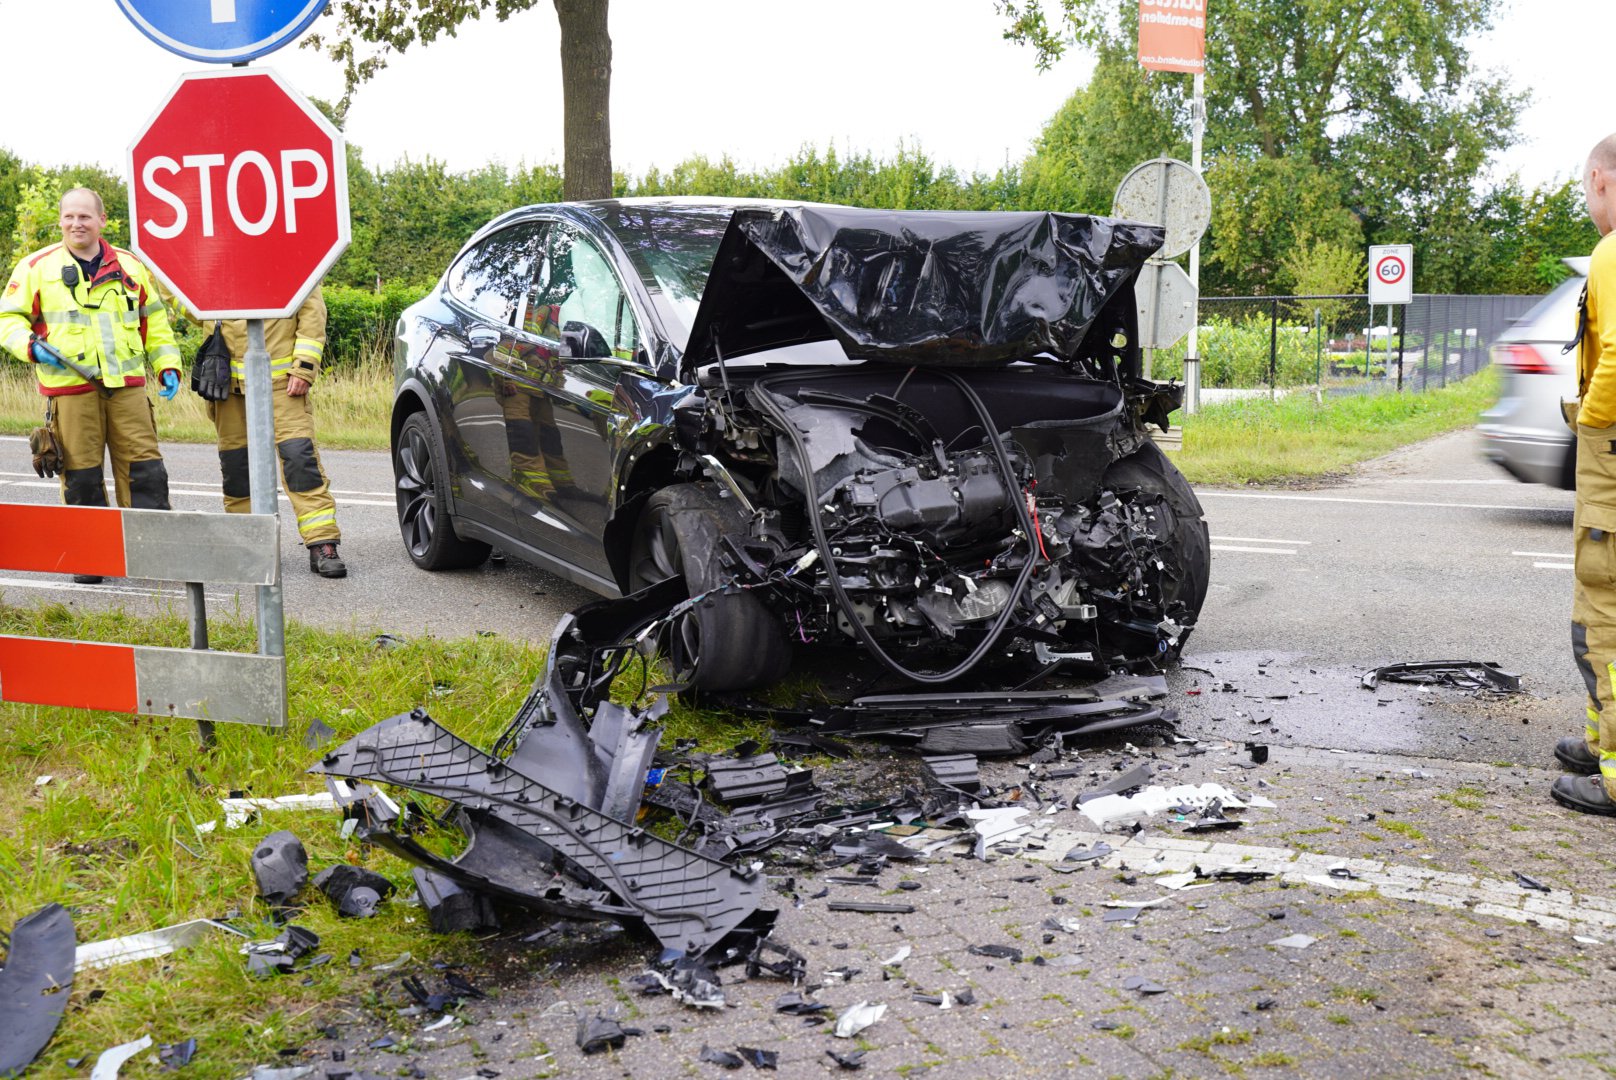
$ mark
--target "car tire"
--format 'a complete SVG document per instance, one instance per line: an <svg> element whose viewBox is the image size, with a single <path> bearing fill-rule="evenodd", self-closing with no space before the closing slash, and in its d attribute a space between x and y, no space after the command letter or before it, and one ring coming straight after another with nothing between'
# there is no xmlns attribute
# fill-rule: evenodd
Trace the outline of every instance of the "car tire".
<svg viewBox="0 0 1616 1080"><path fill-rule="evenodd" d="M781 620L750 592L716 592L727 576L719 563L720 541L723 534L744 535L748 523L734 500L721 499L714 484L678 484L656 491L643 507L630 549L628 572L629 586L633 592L682 573L691 596L707 595L676 626L681 664L674 677L697 691L720 693L762 686L780 680L790 668L791 650Z"/></svg>
<svg viewBox="0 0 1616 1080"><path fill-rule="evenodd" d="M477 567L489 557L492 548L487 543L459 538L445 500L447 481L444 454L427 415L418 411L406 419L392 449L398 519L403 542L410 559L419 567L432 571Z"/></svg>
<svg viewBox="0 0 1616 1080"><path fill-rule="evenodd" d="M1110 465L1103 479L1102 487L1119 491L1136 490L1162 496L1172 514L1172 544L1178 569L1177 580L1166 600L1183 602L1189 619L1198 618L1208 590L1210 571L1210 538L1202 507L1192 488L1176 467L1156 445L1152 443ZM1168 658L1177 658L1190 633L1186 629L1167 653Z"/></svg>

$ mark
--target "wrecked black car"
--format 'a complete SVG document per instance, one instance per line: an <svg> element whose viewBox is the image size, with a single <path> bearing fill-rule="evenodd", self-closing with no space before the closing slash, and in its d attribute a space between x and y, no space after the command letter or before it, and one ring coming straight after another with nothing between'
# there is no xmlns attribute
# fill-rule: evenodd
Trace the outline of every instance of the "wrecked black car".
<svg viewBox="0 0 1616 1080"><path fill-rule="evenodd" d="M1163 236L1153 225L1051 213L897 212L821 206L668 199L533 206L498 217L470 240L432 294L405 312L398 327L393 445L400 533L414 563L431 571L478 565L494 545L611 598L682 581L662 646L682 686L729 692L776 682L806 646L854 647L908 683L947 684L986 665L1014 669L1015 679L1065 665L1097 673L1155 668L1178 654L1207 593L1210 546L1198 499L1145 432L1179 407L1179 387L1141 379L1133 282Z"/></svg>

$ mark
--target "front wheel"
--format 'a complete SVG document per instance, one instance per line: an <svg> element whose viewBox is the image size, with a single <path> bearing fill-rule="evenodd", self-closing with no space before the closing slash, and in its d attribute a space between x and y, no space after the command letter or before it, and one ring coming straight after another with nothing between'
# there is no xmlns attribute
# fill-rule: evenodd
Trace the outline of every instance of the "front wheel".
<svg viewBox="0 0 1616 1080"><path fill-rule="evenodd" d="M719 559L722 535L744 535L747 523L732 500L722 499L712 484L679 484L654 492L642 511L629 556L629 586L632 592L681 574L692 597L706 595L678 621L675 677L699 691L724 692L766 685L783 677L790 665L790 646L780 619L750 592L727 591Z"/></svg>
<svg viewBox="0 0 1616 1080"><path fill-rule="evenodd" d="M406 418L393 447L393 459L398 519L403 542L412 561L421 568L434 571L478 566L488 558L492 548L486 543L461 539L455 532L444 495L447 485L446 470L442 453L427 416L418 412Z"/></svg>
<svg viewBox="0 0 1616 1080"><path fill-rule="evenodd" d="M1186 625L1193 624L1201 611L1208 589L1210 573L1210 537L1203 510L1192 488L1176 467L1155 444L1149 443L1134 453L1112 464L1103 476L1102 487L1117 491L1135 491L1162 497L1170 518L1165 529L1173 557L1162 583L1163 601L1169 616ZM1177 658L1190 631L1186 629L1167 651L1168 658Z"/></svg>

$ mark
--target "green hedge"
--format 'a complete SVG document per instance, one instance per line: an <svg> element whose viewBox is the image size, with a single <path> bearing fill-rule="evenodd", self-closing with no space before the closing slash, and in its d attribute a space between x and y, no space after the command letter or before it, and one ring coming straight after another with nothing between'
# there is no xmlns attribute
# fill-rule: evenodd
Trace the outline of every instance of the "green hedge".
<svg viewBox="0 0 1616 1080"><path fill-rule="evenodd" d="M1279 388L1314 384L1320 361L1317 341L1310 326L1280 323L1271 343L1271 327L1267 317L1238 322L1214 315L1201 324L1198 346L1202 361L1202 386L1218 388L1255 388L1269 385L1269 348L1276 343L1275 380ZM1153 379L1183 378L1183 360L1187 346L1187 338L1169 349L1156 351L1153 362ZM1323 359L1327 370L1329 358L1327 350Z"/></svg>
<svg viewBox="0 0 1616 1080"><path fill-rule="evenodd" d="M351 367L374 359L384 364L390 363L393 329L402 311L425 295L430 287L421 285L387 284L380 292L332 285L323 290L328 313L325 364L327 368Z"/></svg>

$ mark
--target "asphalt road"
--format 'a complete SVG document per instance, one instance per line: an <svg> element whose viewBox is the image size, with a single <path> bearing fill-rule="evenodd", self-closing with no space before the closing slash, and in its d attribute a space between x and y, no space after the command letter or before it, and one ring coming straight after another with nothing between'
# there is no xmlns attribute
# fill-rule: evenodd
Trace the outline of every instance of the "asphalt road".
<svg viewBox="0 0 1616 1080"><path fill-rule="evenodd" d="M1346 482L1316 489L1200 489L1213 539L1213 584L1184 662L1218 674L1263 670L1265 678L1286 683L1296 696L1275 705L1298 744L1484 760L1512 760L1507 741L1519 741L1521 717L1547 724L1580 714L1579 687L1567 656L1570 591L1570 493L1517 483L1480 458L1475 434L1462 432L1412 447L1370 464ZM337 496L349 577L335 582L311 575L288 514L282 516L283 572L287 617L328 627L404 635L467 636L479 631L544 641L559 614L590 599L591 593L514 559L468 571L427 573L410 564L398 539L390 462L384 453L329 451L322 454ZM1528 692L1504 719L1483 721L1472 715L1438 715L1396 702L1381 708L1366 725L1355 683L1362 670L1401 660L1490 659L1525 675ZM181 587L146 581L110 581L100 586L77 586L63 576L0 572L5 601L125 606L138 613L182 603ZM219 506L216 458L210 446L166 446L175 508L205 510ZM31 474L22 438L3 438L0 455L0 499L55 502L55 485ZM223 610L235 602L227 590L210 594L210 609ZM1201 674L1189 669L1174 683L1192 689ZM243 590L239 603L251 612L251 591Z"/></svg>

